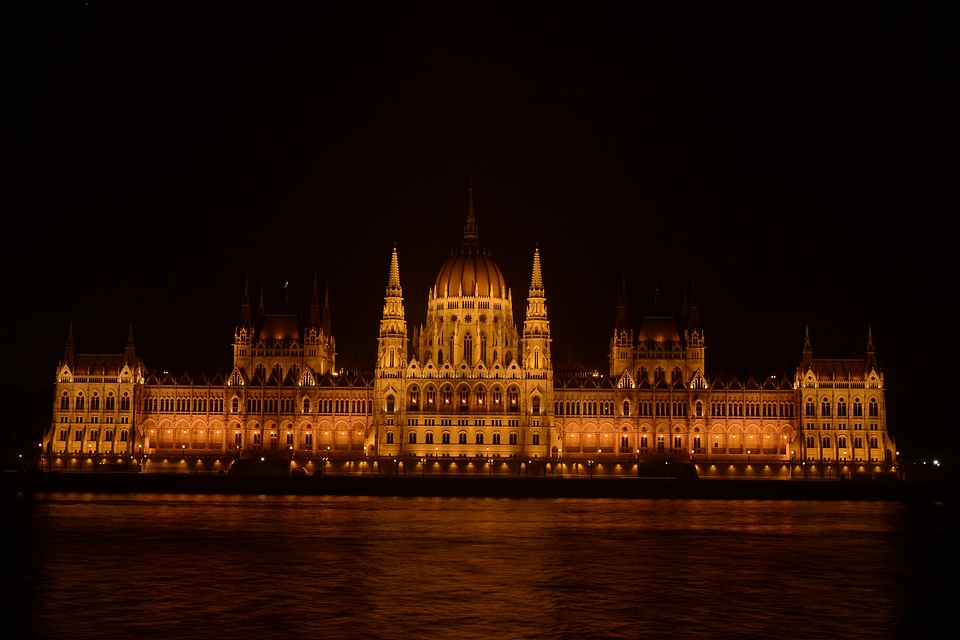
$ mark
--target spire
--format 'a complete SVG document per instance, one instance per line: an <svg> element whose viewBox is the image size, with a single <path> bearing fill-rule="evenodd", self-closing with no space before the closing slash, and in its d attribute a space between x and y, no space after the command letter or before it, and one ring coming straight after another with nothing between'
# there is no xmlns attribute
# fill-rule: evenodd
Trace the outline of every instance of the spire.
<svg viewBox="0 0 960 640"><path fill-rule="evenodd" d="M125 346L125 354L126 364L133 365L136 359L135 352L135 346L132 323L131 321L129 328Z"/></svg>
<svg viewBox="0 0 960 640"><path fill-rule="evenodd" d="M688 329L692 330L700 328L700 323L698 309L698 303L696 293L696 286L694 281L691 286L691 294L689 299L688 316Z"/></svg>
<svg viewBox="0 0 960 640"><path fill-rule="evenodd" d="M536 246L533 265L533 270L530 289L530 296L538 295L542 297L544 290L542 279L539 250Z"/></svg>
<svg viewBox="0 0 960 640"><path fill-rule="evenodd" d="M320 324L320 307L318 294L317 277L316 270L314 274L312 293L311 298L310 328L319 328Z"/></svg>
<svg viewBox="0 0 960 640"><path fill-rule="evenodd" d="M240 327L248 327L252 326L249 292L249 277L248 273L245 277L244 291L242 299L240 323Z"/></svg>
<svg viewBox="0 0 960 640"><path fill-rule="evenodd" d="M396 245L394 243L388 280L387 293L388 296L402 296L399 274L399 269Z"/></svg>
<svg viewBox="0 0 960 640"><path fill-rule="evenodd" d="M879 369L876 358L874 344L872 338L872 327L868 324L868 336L866 350L866 369L868 373L872 369L880 370Z"/></svg>
<svg viewBox="0 0 960 640"><path fill-rule="evenodd" d="M809 329L808 325L805 325L805 336L804 340L802 362L801 366L803 373L812 367L813 361L813 352L809 334Z"/></svg>
<svg viewBox="0 0 960 640"><path fill-rule="evenodd" d="M478 240L478 227L474 213L472 176L470 180L468 210L467 219L464 228L464 245L476 245Z"/></svg>
<svg viewBox="0 0 960 640"><path fill-rule="evenodd" d="M68 331L63 359L64 363L72 368L75 360L74 342L72 320L71 322Z"/></svg>
<svg viewBox="0 0 960 640"><path fill-rule="evenodd" d="M620 289L618 296L618 308L615 323L615 331L617 332L628 329L628 306L626 292L625 274L622 274L622 279Z"/></svg>
<svg viewBox="0 0 960 640"><path fill-rule="evenodd" d="M322 329L324 333L328 338L332 335L331 314L329 300L329 287L328 284L325 288L325 295L322 316Z"/></svg>

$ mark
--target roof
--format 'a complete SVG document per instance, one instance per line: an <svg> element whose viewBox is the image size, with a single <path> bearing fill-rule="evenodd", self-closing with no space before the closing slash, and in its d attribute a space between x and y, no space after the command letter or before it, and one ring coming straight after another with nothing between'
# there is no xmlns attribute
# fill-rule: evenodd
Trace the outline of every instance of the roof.
<svg viewBox="0 0 960 640"><path fill-rule="evenodd" d="M680 342L680 338L674 318L669 316L646 316L642 319L638 337L638 341Z"/></svg>

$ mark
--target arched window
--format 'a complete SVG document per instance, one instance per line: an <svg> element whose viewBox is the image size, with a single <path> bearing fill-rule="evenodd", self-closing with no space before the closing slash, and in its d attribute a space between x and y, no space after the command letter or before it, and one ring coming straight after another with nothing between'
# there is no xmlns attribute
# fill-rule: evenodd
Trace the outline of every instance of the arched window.
<svg viewBox="0 0 960 640"><path fill-rule="evenodd" d="M623 408L623 416L629 416L630 414L630 404L628 400L624 400L622 410Z"/></svg>
<svg viewBox="0 0 960 640"><path fill-rule="evenodd" d="M805 406L805 416L815 416L815 406L812 399L807 399Z"/></svg>
<svg viewBox="0 0 960 640"><path fill-rule="evenodd" d="M100 407L100 399L98 395L94 394L91 398L90 409L93 411L98 411Z"/></svg>
<svg viewBox="0 0 960 640"><path fill-rule="evenodd" d="M532 412L535 413L539 413L540 411L540 398L536 396L532 399Z"/></svg>
<svg viewBox="0 0 960 640"><path fill-rule="evenodd" d="M837 417L846 417L847 414L845 401L843 398L839 398L837 404Z"/></svg>
<svg viewBox="0 0 960 640"><path fill-rule="evenodd" d="M461 431L458 435L458 443L461 444L467 444L467 433L463 431Z"/></svg>
<svg viewBox="0 0 960 640"><path fill-rule="evenodd" d="M80 394L78 394L76 399L75 406L76 410L83 410L85 405L84 398L81 392Z"/></svg>
<svg viewBox="0 0 960 640"><path fill-rule="evenodd" d="M474 363L473 354L473 339L471 334L467 333L464 339L464 358L469 366Z"/></svg>
<svg viewBox="0 0 960 640"><path fill-rule="evenodd" d="M822 439L822 448L826 449L830 448L830 440L829 436L824 436Z"/></svg>
<svg viewBox="0 0 960 640"><path fill-rule="evenodd" d="M701 401L696 402L696 417L703 417L703 405Z"/></svg>
<svg viewBox="0 0 960 640"><path fill-rule="evenodd" d="M410 402L411 407L417 407L419 403L420 398L419 389L415 387L412 387L409 392L409 396Z"/></svg>
<svg viewBox="0 0 960 640"><path fill-rule="evenodd" d="M532 443L535 447L536 446L540 445L540 434L538 433L534 433L532 437Z"/></svg>
<svg viewBox="0 0 960 640"><path fill-rule="evenodd" d="M306 414L310 412L311 408L311 404L309 398L304 397L302 404L302 413Z"/></svg>
<svg viewBox="0 0 960 640"><path fill-rule="evenodd" d="M873 448L878 448L878 438L874 436L871 436L870 441L870 447Z"/></svg>
<svg viewBox="0 0 960 640"><path fill-rule="evenodd" d="M121 404L120 411L130 411L130 404L131 400L129 395L125 393L121 400Z"/></svg>
<svg viewBox="0 0 960 640"><path fill-rule="evenodd" d="M69 395L65 392L61 397L60 402L60 410L69 410Z"/></svg>
<svg viewBox="0 0 960 640"><path fill-rule="evenodd" d="M408 436L408 443L411 444L416 444L417 442L417 436L416 432L412 431L411 431Z"/></svg>
<svg viewBox="0 0 960 640"><path fill-rule="evenodd" d="M484 436L482 432L477 432L475 435L475 443L478 445L482 445L484 442Z"/></svg>
<svg viewBox="0 0 960 640"><path fill-rule="evenodd" d="M863 417L863 411L862 404L859 398L855 398L853 406L853 417Z"/></svg>
<svg viewBox="0 0 960 640"><path fill-rule="evenodd" d="M239 412L239 399L235 396L232 400L231 405L231 412L235 413Z"/></svg>
<svg viewBox="0 0 960 640"><path fill-rule="evenodd" d="M876 399L871 398L869 405L869 417L878 417L879 413L879 407Z"/></svg>
<svg viewBox="0 0 960 640"><path fill-rule="evenodd" d="M825 417L829 417L831 414L829 401L827 399L823 399L821 405L821 416Z"/></svg>
<svg viewBox="0 0 960 640"><path fill-rule="evenodd" d="M386 412L394 412L395 408L395 398L393 394L389 394L386 399Z"/></svg>
<svg viewBox="0 0 960 640"><path fill-rule="evenodd" d="M814 436L811 435L806 437L806 448L811 449L815 448L815 440Z"/></svg>
<svg viewBox="0 0 960 640"><path fill-rule="evenodd" d="M508 393L509 407L510 411L517 411L519 408L518 403L519 397L519 393L516 387L510 387Z"/></svg>

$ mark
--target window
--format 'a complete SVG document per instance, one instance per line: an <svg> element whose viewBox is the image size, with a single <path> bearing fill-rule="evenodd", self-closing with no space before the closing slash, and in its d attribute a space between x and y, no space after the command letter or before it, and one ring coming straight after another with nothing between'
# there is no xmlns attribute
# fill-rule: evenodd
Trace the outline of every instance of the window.
<svg viewBox="0 0 960 640"><path fill-rule="evenodd" d="M879 417L879 408L876 399L871 399L869 405L869 417Z"/></svg>
<svg viewBox="0 0 960 640"><path fill-rule="evenodd" d="M312 432L306 432L304 436L304 443L306 447L308 447L312 448L313 441Z"/></svg>
<svg viewBox="0 0 960 640"><path fill-rule="evenodd" d="M304 398L302 404L302 413L306 414L310 412L311 408L311 404L309 398Z"/></svg>
<svg viewBox="0 0 960 640"><path fill-rule="evenodd" d="M532 443L535 447L536 446L540 445L540 434L536 433L532 435Z"/></svg>
<svg viewBox="0 0 960 640"><path fill-rule="evenodd" d="M83 436L83 432L79 430L75 432L75 436L74 440L77 442L82 442Z"/></svg>
<svg viewBox="0 0 960 640"><path fill-rule="evenodd" d="M77 398L76 399L75 406L76 410L83 410L85 405L84 400L84 398L82 394L78 394Z"/></svg>
<svg viewBox="0 0 960 640"><path fill-rule="evenodd" d="M286 445L291 446L294 444L294 437L292 432L288 432L286 435Z"/></svg>
<svg viewBox="0 0 960 640"><path fill-rule="evenodd" d="M395 409L395 397L391 394L387 396L386 403L386 411L392 413Z"/></svg>
<svg viewBox="0 0 960 640"><path fill-rule="evenodd" d="M389 444L394 444L394 434L391 430L391 432L387 432L386 437L386 443Z"/></svg>
<svg viewBox="0 0 960 640"><path fill-rule="evenodd" d="M65 393L61 396L60 403L60 410L69 410L69 396Z"/></svg>
<svg viewBox="0 0 960 640"><path fill-rule="evenodd" d="M114 438L114 434L112 430L107 430L106 432L105 430L104 440L107 442L112 442Z"/></svg>
<svg viewBox="0 0 960 640"><path fill-rule="evenodd" d="M828 400L824 399L821 404L821 416L827 417L831 415L830 404Z"/></svg>
<svg viewBox="0 0 960 640"><path fill-rule="evenodd" d="M629 401L625 400L624 400L622 409L623 411L623 416L629 416L630 414L630 405Z"/></svg>
<svg viewBox="0 0 960 640"><path fill-rule="evenodd" d="M463 445L468 443L467 442L467 436L466 432L461 431L458 435L458 443Z"/></svg>
<svg viewBox="0 0 960 640"><path fill-rule="evenodd" d="M425 443L428 444L432 444L434 443L434 439L433 434L432 432L427 432L425 435Z"/></svg>
<svg viewBox="0 0 960 640"><path fill-rule="evenodd" d="M93 411L98 411L100 407L100 397L94 394L91 398L90 409Z"/></svg>
<svg viewBox="0 0 960 640"><path fill-rule="evenodd" d="M815 440L814 436L811 435L806 437L806 446L809 450L815 448Z"/></svg>
<svg viewBox="0 0 960 640"><path fill-rule="evenodd" d="M417 436L416 432L412 431L408 434L408 443L411 444L416 444L417 442Z"/></svg>
<svg viewBox="0 0 960 640"><path fill-rule="evenodd" d="M67 431L66 429L62 429L59 433L58 440L64 443L67 439Z"/></svg>
<svg viewBox="0 0 960 640"><path fill-rule="evenodd" d="M482 407L485 402L485 389L481 387L477 389L475 393L476 403L477 407Z"/></svg>
<svg viewBox="0 0 960 640"><path fill-rule="evenodd" d="M846 406L844 399L840 398L837 403L837 417L844 417L847 415Z"/></svg>
<svg viewBox="0 0 960 640"><path fill-rule="evenodd" d="M130 407L131 399L129 395L125 394L121 399L121 404L120 411L129 411Z"/></svg>
<svg viewBox="0 0 960 640"><path fill-rule="evenodd" d="M492 437L493 441L492 440L492 444L497 445L501 444L501 437L499 433L494 433Z"/></svg>
<svg viewBox="0 0 960 640"><path fill-rule="evenodd" d="M830 446L830 440L829 436L824 436L822 439L822 448L826 449L831 447Z"/></svg>
<svg viewBox="0 0 960 640"><path fill-rule="evenodd" d="M859 398L855 398L853 406L853 413L854 417L863 417L863 409L862 404Z"/></svg>
<svg viewBox="0 0 960 640"><path fill-rule="evenodd" d="M478 445L482 445L484 442L484 436L482 432L477 432L475 436L475 443Z"/></svg>
<svg viewBox="0 0 960 640"><path fill-rule="evenodd" d="M509 434L509 438L508 440L510 445L517 445L518 441L518 437L516 433L511 433Z"/></svg>
<svg viewBox="0 0 960 640"><path fill-rule="evenodd" d="M442 434L442 438L441 443L445 445L449 445L450 443L450 434L449 432L445 432Z"/></svg>
<svg viewBox="0 0 960 640"><path fill-rule="evenodd" d="M871 436L870 441L870 447L873 448L878 448L878 438L874 436Z"/></svg>

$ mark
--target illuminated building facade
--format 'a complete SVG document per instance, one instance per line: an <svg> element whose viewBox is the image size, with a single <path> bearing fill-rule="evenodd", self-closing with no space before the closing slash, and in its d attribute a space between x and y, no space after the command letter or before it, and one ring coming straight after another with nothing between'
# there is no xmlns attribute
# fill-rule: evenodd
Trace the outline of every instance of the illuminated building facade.
<svg viewBox="0 0 960 640"><path fill-rule="evenodd" d="M245 287L230 374L207 377L151 373L136 355L132 329L123 355L75 354L72 332L57 372L52 422L43 442L45 468L81 471L97 464L157 471L182 469L220 471L243 459L283 459L293 472L434 473L640 474L643 469L659 463L691 463L700 476L841 477L889 474L896 470L896 445L887 430L883 382L869 330L864 358L831 359L815 358L808 333L794 378L710 378L706 370L705 343L695 296L685 304L679 324L674 317L643 316L635 332L629 322L623 289L611 340L607 373L554 364L540 252L535 247L522 327L514 320L514 298L497 264L481 245L471 196L462 243L443 264L428 295L425 323L408 331L396 246L390 260L375 366L368 373L338 370L327 297L321 306L315 278L307 321L293 313L267 314L262 295L255 314Z"/></svg>

